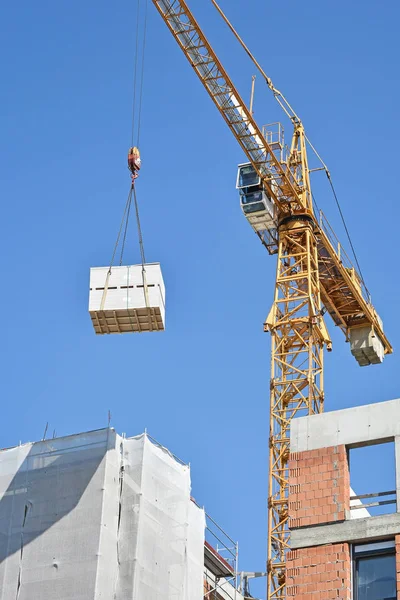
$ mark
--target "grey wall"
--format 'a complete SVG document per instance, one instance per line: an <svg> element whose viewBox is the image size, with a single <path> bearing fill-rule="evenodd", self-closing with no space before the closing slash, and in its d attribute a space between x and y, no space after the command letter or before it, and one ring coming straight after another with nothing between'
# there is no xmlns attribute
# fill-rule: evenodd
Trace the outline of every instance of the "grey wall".
<svg viewBox="0 0 400 600"><path fill-rule="evenodd" d="M350 446L364 445L368 443L393 439L400 434L400 399L324 413L323 414L297 418L292 421L290 440L292 452L299 452L344 444Z"/></svg>
<svg viewBox="0 0 400 600"><path fill-rule="evenodd" d="M395 514L381 515L367 518L357 519L326 525L300 528L291 532L291 548L293 549L345 542L352 543L357 543L366 541L381 540L388 538L393 538L396 534L400 533L400 513L393 513Z"/></svg>

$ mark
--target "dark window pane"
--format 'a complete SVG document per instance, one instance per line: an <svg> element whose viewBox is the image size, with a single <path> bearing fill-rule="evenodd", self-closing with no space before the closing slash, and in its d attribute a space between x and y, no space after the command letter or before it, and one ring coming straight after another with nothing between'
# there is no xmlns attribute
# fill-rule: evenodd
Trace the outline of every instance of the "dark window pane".
<svg viewBox="0 0 400 600"><path fill-rule="evenodd" d="M357 559L356 572L357 600L396 600L396 564L394 555L384 555L380 556L371 556Z"/></svg>
<svg viewBox="0 0 400 600"><path fill-rule="evenodd" d="M258 212L265 211L265 207L263 203L255 203L251 204L248 204L243 206L243 210L245 214L256 212Z"/></svg>
<svg viewBox="0 0 400 600"><path fill-rule="evenodd" d="M240 187L247 187L259 184L260 180L259 176L251 165L248 166L240 167L239 184Z"/></svg>
<svg viewBox="0 0 400 600"><path fill-rule="evenodd" d="M241 197L242 204L247 204L255 202L262 202L263 200L263 194L260 190L256 192L252 192L247 194L242 194Z"/></svg>

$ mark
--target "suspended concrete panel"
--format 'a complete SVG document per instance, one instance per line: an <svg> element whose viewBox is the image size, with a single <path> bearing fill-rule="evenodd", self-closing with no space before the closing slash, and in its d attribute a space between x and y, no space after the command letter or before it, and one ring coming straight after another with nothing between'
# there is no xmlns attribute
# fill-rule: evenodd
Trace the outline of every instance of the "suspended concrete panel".
<svg viewBox="0 0 400 600"><path fill-rule="evenodd" d="M95 267L90 269L90 284L89 311L96 334L106 334L153 331L162 331L165 327L165 288L159 262L144 265L144 271L142 265L121 266L113 267Z"/></svg>

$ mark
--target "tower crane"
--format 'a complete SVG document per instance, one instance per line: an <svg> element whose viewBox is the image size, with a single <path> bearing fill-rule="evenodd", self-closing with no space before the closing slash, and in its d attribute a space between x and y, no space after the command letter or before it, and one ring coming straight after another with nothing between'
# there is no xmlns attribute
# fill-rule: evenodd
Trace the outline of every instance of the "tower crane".
<svg viewBox="0 0 400 600"><path fill-rule="evenodd" d="M307 154L307 139L303 124L290 105L263 72L265 80L291 121L293 132L290 148L285 151L281 125L260 127L238 92L184 0L152 0L156 8L245 154L248 162L239 166L237 179L241 208L250 225L269 253L278 255L273 305L263 326L271 335L271 351L268 526L267 565L267 600L281 600L286 597L286 554L290 547L289 512L288 508L289 476L288 470L290 422L296 415L321 413L324 407L323 360L324 348L331 351L331 341L323 318L327 311L350 343L351 351L361 366L382 363L385 354L392 353L392 348L384 332L382 324L359 272L353 266L322 213L317 215L314 208ZM212 1L222 15L216 1Z"/></svg>

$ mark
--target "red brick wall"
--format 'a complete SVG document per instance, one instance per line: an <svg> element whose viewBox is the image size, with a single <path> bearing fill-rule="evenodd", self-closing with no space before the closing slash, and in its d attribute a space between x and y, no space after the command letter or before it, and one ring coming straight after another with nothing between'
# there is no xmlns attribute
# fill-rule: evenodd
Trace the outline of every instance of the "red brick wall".
<svg viewBox="0 0 400 600"><path fill-rule="evenodd" d="M395 536L396 556L396 565L397 585L397 595L399 599L400 597L400 535Z"/></svg>
<svg viewBox="0 0 400 600"><path fill-rule="evenodd" d="M336 544L290 551L287 556L287 598L294 598L298 600L351 600L351 565L349 544Z"/></svg>
<svg viewBox="0 0 400 600"><path fill-rule="evenodd" d="M348 464L345 446L332 447L291 454L289 462L289 528L295 528L345 520L345 511L349 509L350 485Z"/></svg>

